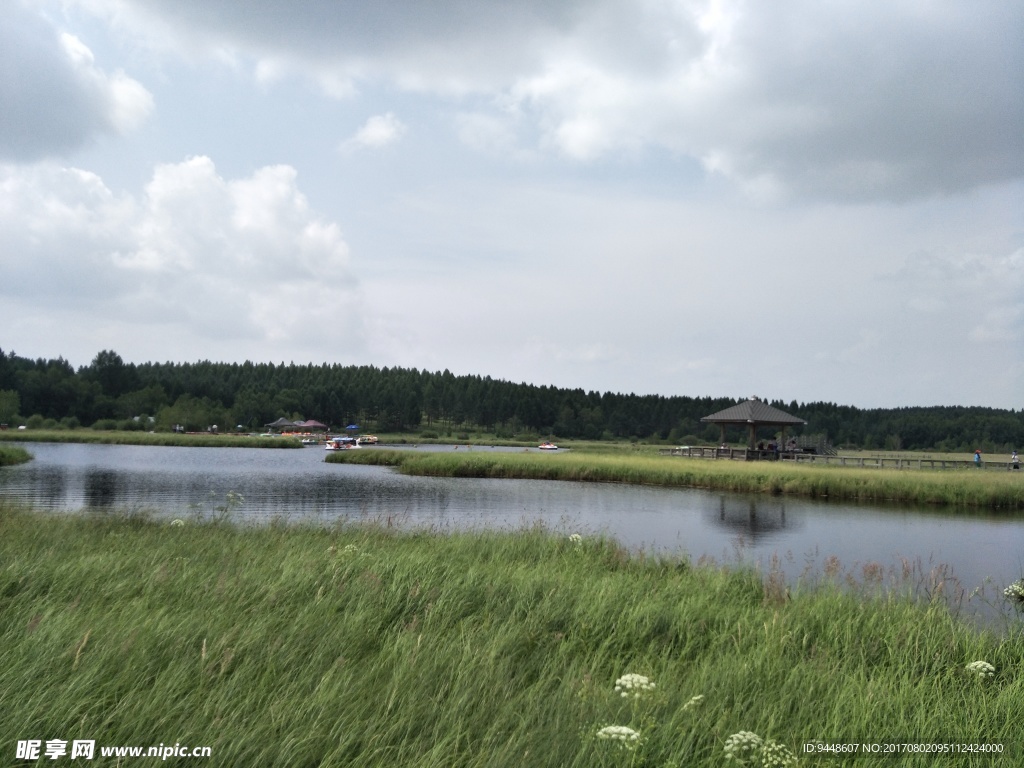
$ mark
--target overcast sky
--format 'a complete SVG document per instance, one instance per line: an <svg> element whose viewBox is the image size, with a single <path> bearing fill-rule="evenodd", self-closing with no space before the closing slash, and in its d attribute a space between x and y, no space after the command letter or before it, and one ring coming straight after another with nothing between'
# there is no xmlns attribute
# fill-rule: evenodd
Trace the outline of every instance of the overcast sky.
<svg viewBox="0 0 1024 768"><path fill-rule="evenodd" d="M253 361L403 366L601 391L830 401L866 407L954 404L1022 408L1024 396L1024 4L1007 0L791 0L777 4L733 0L250 0L0 0L0 348L28 357L64 357L78 367L108 348L130 361Z"/></svg>

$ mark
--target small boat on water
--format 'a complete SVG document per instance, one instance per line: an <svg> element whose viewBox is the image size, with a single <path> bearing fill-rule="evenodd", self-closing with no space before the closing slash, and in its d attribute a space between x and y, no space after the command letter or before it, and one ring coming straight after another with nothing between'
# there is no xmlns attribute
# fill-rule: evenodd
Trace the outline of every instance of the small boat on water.
<svg viewBox="0 0 1024 768"><path fill-rule="evenodd" d="M325 450L330 451L356 449L359 447L355 438L349 437L335 437L325 441Z"/></svg>
<svg viewBox="0 0 1024 768"><path fill-rule="evenodd" d="M357 438L356 442L358 446L369 445L376 445L378 442L378 437L374 435L365 435Z"/></svg>
<svg viewBox="0 0 1024 768"><path fill-rule="evenodd" d="M554 444L549 441L546 441L538 446L540 450L558 450L558 446Z"/></svg>

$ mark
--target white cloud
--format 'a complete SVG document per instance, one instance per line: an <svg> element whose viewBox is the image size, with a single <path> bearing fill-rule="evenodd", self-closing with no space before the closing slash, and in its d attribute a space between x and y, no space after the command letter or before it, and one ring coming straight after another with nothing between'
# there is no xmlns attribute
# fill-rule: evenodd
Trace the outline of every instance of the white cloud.
<svg viewBox="0 0 1024 768"><path fill-rule="evenodd" d="M126 133L138 127L153 112L153 97L143 85L120 70L109 73L98 66L91 50L81 39L67 32L62 33L30 7L16 0L5 5L4 22L0 27L0 137L0 159L24 161L65 154L103 133Z"/></svg>
<svg viewBox="0 0 1024 768"><path fill-rule="evenodd" d="M349 151L356 148L373 149L379 149L396 142L406 133L407 128L392 112L381 115L371 116L354 135L342 143L341 147L342 151Z"/></svg>
<svg viewBox="0 0 1024 768"><path fill-rule="evenodd" d="M195 157L180 163L158 166L140 199L115 194L93 173L51 165L0 168L0 262L6 278L0 290L4 304L50 307L56 312L82 314L75 325L103 325L128 338L149 329L166 345L184 350L191 344L240 345L254 351L262 344L300 349L313 342L347 348L361 344L357 286L349 265L349 250L337 226L314 215L297 186L295 170L287 166L263 167L247 178L232 180L221 178L209 157ZM168 336L167 325L177 329Z"/></svg>
<svg viewBox="0 0 1024 768"><path fill-rule="evenodd" d="M61 33L60 42L73 66L82 88L93 95L102 106L111 127L121 133L126 133L138 127L153 112L153 97L141 84L127 76L119 69L109 76L96 67L92 51L78 38L68 33Z"/></svg>

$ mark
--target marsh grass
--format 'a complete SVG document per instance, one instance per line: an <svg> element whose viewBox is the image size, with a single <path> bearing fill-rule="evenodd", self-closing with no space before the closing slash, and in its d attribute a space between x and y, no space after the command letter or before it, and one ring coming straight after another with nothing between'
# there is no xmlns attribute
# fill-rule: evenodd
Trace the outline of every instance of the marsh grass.
<svg viewBox="0 0 1024 768"><path fill-rule="evenodd" d="M30 461L32 457L30 453L22 448L14 446L6 446L0 445L0 467L5 466L10 466L23 463Z"/></svg>
<svg viewBox="0 0 1024 768"><path fill-rule="evenodd" d="M76 430L60 431L34 430L14 431L8 430L0 433L0 442L42 442L168 446L191 447L243 447L266 448L303 448L301 441L295 438L283 437L257 437L249 435L217 434L196 434L154 433L134 431L108 431Z"/></svg>
<svg viewBox="0 0 1024 768"><path fill-rule="evenodd" d="M601 537L575 540L534 528L515 532L401 533L378 526L332 528L240 528L229 522L163 524L136 513L129 519L108 515L46 516L0 506L0 753L10 759L18 739L95 739L98 745L175 743L212 746L214 765L483 767L631 765L721 766L729 735L749 730L798 752L806 741L997 742L1019 760L1024 709L1024 636L1017 628L1002 637L955 622L944 606L823 586L782 596L766 589L757 574L629 553ZM621 751L595 737L600 726L632 724L643 732L634 750ZM628 672L657 681L656 695L638 701L615 693L615 681ZM983 680L965 669L979 659L993 665L994 675ZM856 766L893 766L893 758L856 758Z"/></svg>
<svg viewBox="0 0 1024 768"><path fill-rule="evenodd" d="M408 474L459 477L517 478L597 482L612 482L698 488L862 502L888 502L951 506L988 511L1018 512L1024 510L1024 479L1011 472L860 469L848 467L809 466L778 462L753 462L715 461L635 453L568 452L560 454L464 452L422 452L376 449L369 451L341 452L328 456L326 461L391 465Z"/></svg>

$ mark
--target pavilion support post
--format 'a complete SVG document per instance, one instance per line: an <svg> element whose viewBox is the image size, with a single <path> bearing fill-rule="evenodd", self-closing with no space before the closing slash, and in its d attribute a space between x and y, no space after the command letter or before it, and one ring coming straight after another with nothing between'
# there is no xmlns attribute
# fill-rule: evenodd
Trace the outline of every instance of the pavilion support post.
<svg viewBox="0 0 1024 768"><path fill-rule="evenodd" d="M725 445L726 441L726 425L722 422L720 425L720 440L719 445Z"/></svg>
<svg viewBox="0 0 1024 768"><path fill-rule="evenodd" d="M748 448L754 449L756 442L756 424L750 422L749 429L749 433Z"/></svg>

